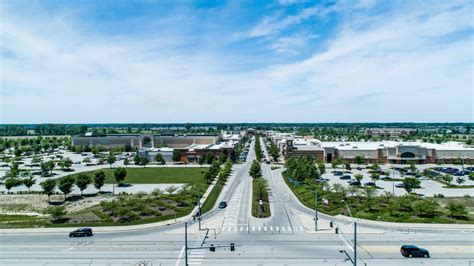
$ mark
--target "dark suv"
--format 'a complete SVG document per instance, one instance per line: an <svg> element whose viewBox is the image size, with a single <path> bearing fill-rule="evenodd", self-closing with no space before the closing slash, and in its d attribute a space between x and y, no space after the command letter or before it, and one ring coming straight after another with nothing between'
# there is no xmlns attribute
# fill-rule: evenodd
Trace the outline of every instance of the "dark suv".
<svg viewBox="0 0 474 266"><path fill-rule="evenodd" d="M223 201L221 203L220 201L219 208L222 209L223 209L227 207L227 202Z"/></svg>
<svg viewBox="0 0 474 266"><path fill-rule="evenodd" d="M75 230L71 232L70 231L69 237L78 237L93 236L93 233L91 228L80 228Z"/></svg>
<svg viewBox="0 0 474 266"><path fill-rule="evenodd" d="M400 250L402 255L405 257L424 257L426 258L430 257L428 250L412 245L403 245Z"/></svg>

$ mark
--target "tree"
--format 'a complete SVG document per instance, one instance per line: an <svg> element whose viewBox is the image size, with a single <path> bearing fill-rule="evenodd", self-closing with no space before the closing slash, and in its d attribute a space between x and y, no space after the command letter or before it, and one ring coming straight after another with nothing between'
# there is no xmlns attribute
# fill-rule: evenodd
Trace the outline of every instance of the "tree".
<svg viewBox="0 0 474 266"><path fill-rule="evenodd" d="M115 169L114 174L115 179L117 182L119 186L121 186L123 181L125 180L127 173L126 169L121 167Z"/></svg>
<svg viewBox="0 0 474 266"><path fill-rule="evenodd" d="M65 221L65 217L64 217L67 213L67 212L64 206L52 206L47 208L46 212L51 215L51 222L54 223L61 223Z"/></svg>
<svg viewBox="0 0 474 266"><path fill-rule="evenodd" d="M461 186L463 182L464 184L465 180L463 177L460 176L456 178L456 182L458 183L458 186Z"/></svg>
<svg viewBox="0 0 474 266"><path fill-rule="evenodd" d="M133 159L134 160L134 164L137 165L141 164L140 163L140 156L137 154L136 154Z"/></svg>
<svg viewBox="0 0 474 266"><path fill-rule="evenodd" d="M452 184L451 183L453 180L453 176L452 176L448 174L442 176L443 181L447 182L448 184L448 186Z"/></svg>
<svg viewBox="0 0 474 266"><path fill-rule="evenodd" d="M111 152L110 151L109 155L108 155L106 160L107 162L110 166L111 169L112 167L112 163L113 165L116 161L117 160L115 155Z"/></svg>
<svg viewBox="0 0 474 266"><path fill-rule="evenodd" d="M403 185L406 191L409 193L413 191L420 186L421 183L419 179L412 177L405 177L403 181Z"/></svg>
<svg viewBox="0 0 474 266"><path fill-rule="evenodd" d="M73 161L68 157L63 158L60 162L60 166L62 170L63 169L70 170L71 165L72 167Z"/></svg>
<svg viewBox="0 0 474 266"><path fill-rule="evenodd" d="M68 193L69 194L70 194L75 183L75 178L72 176L66 176L64 177L59 179L58 183L58 187L60 191L64 194L64 201L66 201Z"/></svg>
<svg viewBox="0 0 474 266"><path fill-rule="evenodd" d="M472 172L468 174L468 177L470 181L474 181L474 172Z"/></svg>
<svg viewBox="0 0 474 266"><path fill-rule="evenodd" d="M123 161L123 163L125 166L126 168L128 166L130 162L129 161L128 157L125 157Z"/></svg>
<svg viewBox="0 0 474 266"><path fill-rule="evenodd" d="M175 162L179 162L181 159L181 151L176 149L174 149L172 155L172 160Z"/></svg>
<svg viewBox="0 0 474 266"><path fill-rule="evenodd" d="M260 164L257 160L254 160L252 163L251 167L249 171L249 175L254 178L258 178L262 177L262 173L261 169Z"/></svg>
<svg viewBox="0 0 474 266"><path fill-rule="evenodd" d="M416 166L414 161L410 161L408 162L409 166L411 172L416 172L417 170Z"/></svg>
<svg viewBox="0 0 474 266"><path fill-rule="evenodd" d="M203 164L205 164L206 160L205 156L203 156L201 155L198 160L198 164L202 167Z"/></svg>
<svg viewBox="0 0 474 266"><path fill-rule="evenodd" d="M349 171L351 170L351 168L350 163L346 162L345 165L345 169Z"/></svg>
<svg viewBox="0 0 474 266"><path fill-rule="evenodd" d="M359 165L364 163L365 162L365 158L364 155L356 155L354 159L356 164L359 166Z"/></svg>
<svg viewBox="0 0 474 266"><path fill-rule="evenodd" d="M374 183L375 185L377 180L378 181L380 178L380 174L373 172L375 173L371 173L371 179Z"/></svg>
<svg viewBox="0 0 474 266"><path fill-rule="evenodd" d="M99 171L94 173L94 187L99 190L99 194L102 186L104 185L106 176L104 172L103 171Z"/></svg>
<svg viewBox="0 0 474 266"><path fill-rule="evenodd" d="M146 166L149 162L149 159L146 157L141 157L140 161L140 165L144 166L145 168Z"/></svg>
<svg viewBox="0 0 474 266"><path fill-rule="evenodd" d="M163 165L166 163L164 158L162 154L161 153L157 153L155 157L155 161L160 164Z"/></svg>
<svg viewBox="0 0 474 266"><path fill-rule="evenodd" d="M42 162L40 166L43 173L44 174L48 173L47 174L51 175L53 170L55 166L55 162L51 160L50 161L44 162Z"/></svg>
<svg viewBox="0 0 474 266"><path fill-rule="evenodd" d="M318 162L317 165L320 175L324 174L326 170L326 167L324 163L322 162Z"/></svg>
<svg viewBox="0 0 474 266"><path fill-rule="evenodd" d="M31 176L28 177L22 180L22 183L27 187L29 192L30 192L30 188L36 183L36 180Z"/></svg>
<svg viewBox="0 0 474 266"><path fill-rule="evenodd" d="M354 177L358 182L361 182L363 178L363 175L361 174L355 174Z"/></svg>
<svg viewBox="0 0 474 266"><path fill-rule="evenodd" d="M80 190L81 192L81 196L83 196L83 192L88 186L92 181L90 176L85 174L82 174L82 173L78 175L76 180L76 184Z"/></svg>
<svg viewBox="0 0 474 266"><path fill-rule="evenodd" d="M48 195L48 203L50 200L50 196L53 194L56 187L56 180L52 179L48 179L39 184L40 185L45 193Z"/></svg>
<svg viewBox="0 0 474 266"><path fill-rule="evenodd" d="M466 219L468 215L468 212L465 206L461 204L453 202L450 202L447 207L450 216L454 218L462 219Z"/></svg>
<svg viewBox="0 0 474 266"><path fill-rule="evenodd" d="M367 187L367 186L363 188L363 192L364 194L369 200L373 198L374 195L375 197L376 191L375 193L375 188L371 187Z"/></svg>
<svg viewBox="0 0 474 266"><path fill-rule="evenodd" d="M6 179L5 178L4 184L6 189L10 192L11 188L15 187L21 184L21 182L18 178L14 177L10 177Z"/></svg>

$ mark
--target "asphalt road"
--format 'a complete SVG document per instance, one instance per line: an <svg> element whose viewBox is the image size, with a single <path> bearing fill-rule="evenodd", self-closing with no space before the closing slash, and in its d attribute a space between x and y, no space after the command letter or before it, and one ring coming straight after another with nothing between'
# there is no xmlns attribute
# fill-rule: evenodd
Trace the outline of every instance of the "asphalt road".
<svg viewBox="0 0 474 266"><path fill-rule="evenodd" d="M190 247L199 248L188 250L189 265L352 265L339 250L345 250L352 255L352 250L347 244L352 242L351 228L347 225L338 236L328 226L329 221L323 217L319 220L320 230L314 233L313 213L297 203L281 177L279 169L272 171L269 165L262 163L262 173L269 183L272 216L265 219L251 218L251 178L248 174L251 162L255 156L252 144L247 163L234 166L233 173L220 198L228 202L229 206L223 210L217 209L204 216L202 227L211 229L198 231L196 222L189 225L188 243ZM8 234L0 235L0 265L184 265L184 235L183 224L174 224L166 227L98 234L87 238L71 238L63 234ZM406 232L360 227L358 237L358 265L474 265L474 237L472 232L455 231L423 232ZM399 249L402 244L415 244L429 249L432 258L424 259L409 259L401 257ZM218 246L216 252L210 252L208 248L200 248L211 245ZM237 251L231 252L227 246L231 243L235 243Z"/></svg>

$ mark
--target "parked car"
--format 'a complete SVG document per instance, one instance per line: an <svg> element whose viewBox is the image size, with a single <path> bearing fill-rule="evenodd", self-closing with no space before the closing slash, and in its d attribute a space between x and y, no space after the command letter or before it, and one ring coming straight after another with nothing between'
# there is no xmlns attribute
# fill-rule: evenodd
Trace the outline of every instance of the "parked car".
<svg viewBox="0 0 474 266"><path fill-rule="evenodd" d="M373 182L367 182L363 185L368 186L370 186L375 187L375 183Z"/></svg>
<svg viewBox="0 0 474 266"><path fill-rule="evenodd" d="M350 180L351 178L351 176L349 175L342 175L344 176L340 176L340 180Z"/></svg>
<svg viewBox="0 0 474 266"><path fill-rule="evenodd" d="M404 188L404 187L403 183L399 183L395 185L395 187L400 188Z"/></svg>
<svg viewBox="0 0 474 266"><path fill-rule="evenodd" d="M350 184L348 185L355 186L361 186L361 182L360 182L356 180L353 180L348 182Z"/></svg>
<svg viewBox="0 0 474 266"><path fill-rule="evenodd" d="M227 202L226 201L222 201L221 203L220 201L219 208L222 209L223 209L227 207Z"/></svg>
<svg viewBox="0 0 474 266"><path fill-rule="evenodd" d="M69 233L69 237L86 237L93 236L93 232L91 228L79 228Z"/></svg>
<svg viewBox="0 0 474 266"><path fill-rule="evenodd" d="M400 250L402 255L405 257L423 257L427 258L430 257L428 250L412 245L403 245Z"/></svg>
<svg viewBox="0 0 474 266"><path fill-rule="evenodd" d="M333 171L333 174L336 176L342 176L343 174L343 172L341 171Z"/></svg>

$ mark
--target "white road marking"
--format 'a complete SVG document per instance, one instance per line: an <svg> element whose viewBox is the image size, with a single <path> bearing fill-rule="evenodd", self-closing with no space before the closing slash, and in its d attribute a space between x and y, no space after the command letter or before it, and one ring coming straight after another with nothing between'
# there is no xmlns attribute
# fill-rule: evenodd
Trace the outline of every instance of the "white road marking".
<svg viewBox="0 0 474 266"><path fill-rule="evenodd" d="M291 226L288 226L288 231L291 231Z"/></svg>
<svg viewBox="0 0 474 266"><path fill-rule="evenodd" d="M275 230L278 231L279 231L279 227L277 226L275 226Z"/></svg>
<svg viewBox="0 0 474 266"><path fill-rule="evenodd" d="M270 231L273 231L273 227L271 225L270 227Z"/></svg>
<svg viewBox="0 0 474 266"><path fill-rule="evenodd" d="M239 231L243 231L243 227L241 226Z"/></svg>
<svg viewBox="0 0 474 266"><path fill-rule="evenodd" d="M286 230L284 226L281 227L282 231L285 231Z"/></svg>
<svg viewBox="0 0 474 266"><path fill-rule="evenodd" d="M258 226L258 231L261 231L261 226Z"/></svg>
<svg viewBox="0 0 474 266"><path fill-rule="evenodd" d="M252 231L255 231L255 226L252 226Z"/></svg>
<svg viewBox="0 0 474 266"><path fill-rule="evenodd" d="M175 265L178 266L179 266L181 259L184 253L185 247L184 245L181 250L180 254L177 261Z"/></svg>

